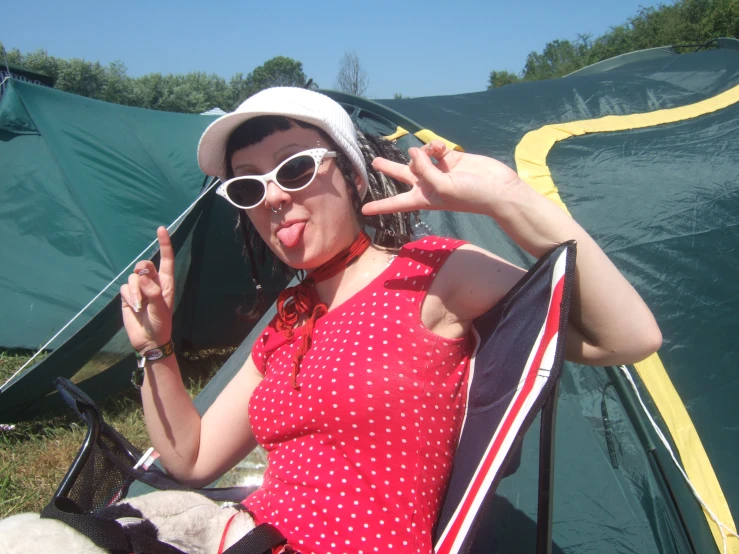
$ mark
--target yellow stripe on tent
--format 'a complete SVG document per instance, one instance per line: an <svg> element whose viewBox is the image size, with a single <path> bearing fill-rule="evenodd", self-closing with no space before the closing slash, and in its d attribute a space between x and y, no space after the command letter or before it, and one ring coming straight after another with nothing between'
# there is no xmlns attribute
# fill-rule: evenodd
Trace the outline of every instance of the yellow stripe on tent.
<svg viewBox="0 0 739 554"><path fill-rule="evenodd" d="M456 150L460 152L464 152L464 150L461 146L446 139L427 129L423 129L413 134L420 140L425 143L429 143L433 140L440 140L444 142L450 150ZM396 132L383 138L392 141L396 140L410 133L408 131L398 125Z"/></svg>
<svg viewBox="0 0 739 554"><path fill-rule="evenodd" d="M569 213L559 195L546 162L549 151L559 141L586 134L620 131L643 128L686 120L717 111L739 102L739 85L713 97L690 105L639 114L620 116L607 116L602 118L547 125L526 134L516 147L515 156L518 173L529 185ZM653 354L646 360L635 365L641 379L655 403L676 445L685 470L700 496L721 522L737 531L727 502L711 464L692 421L657 354ZM719 551L723 549L721 533L717 526L704 511ZM729 537L728 550L729 554L739 554L739 541L734 537Z"/></svg>
<svg viewBox="0 0 739 554"><path fill-rule="evenodd" d="M383 137L384 138L389 141L394 141L410 133L409 132L409 131L399 126L398 125L396 132L390 135Z"/></svg>

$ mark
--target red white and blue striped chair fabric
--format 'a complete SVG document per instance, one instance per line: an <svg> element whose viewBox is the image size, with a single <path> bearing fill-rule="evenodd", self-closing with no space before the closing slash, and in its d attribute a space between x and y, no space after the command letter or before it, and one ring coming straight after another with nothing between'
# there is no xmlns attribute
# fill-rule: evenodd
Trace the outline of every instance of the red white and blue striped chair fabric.
<svg viewBox="0 0 739 554"><path fill-rule="evenodd" d="M481 518L490 502L501 478L515 471L517 448L531 423L554 388L561 374L564 360L564 337L568 318L575 263L575 243L565 243L541 258L497 306L476 321L474 325L479 341L470 369L467 408L449 486L436 529L435 554L454 554L468 552Z"/></svg>

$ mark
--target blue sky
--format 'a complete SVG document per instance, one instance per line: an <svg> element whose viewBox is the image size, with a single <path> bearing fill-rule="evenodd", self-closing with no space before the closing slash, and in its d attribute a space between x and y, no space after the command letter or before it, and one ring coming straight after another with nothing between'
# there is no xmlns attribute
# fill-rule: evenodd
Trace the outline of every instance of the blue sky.
<svg viewBox="0 0 739 554"><path fill-rule="evenodd" d="M386 98L397 92L410 96L444 95L485 89L491 69L520 71L530 50L540 50L547 42L558 38L575 39L578 33L602 34L610 27L624 22L641 7L660 4L649 0L545 0L469 2L457 0L413 2L375 0L371 2L321 0L287 1L214 0L210 2L178 1L125 2L38 0L8 3L3 9L3 22L0 39L7 48L15 47L25 52L43 48L53 55L65 58L77 57L106 64L116 60L124 61L132 77L151 72L174 73L202 71L228 77L238 72L246 73L277 54L303 61L305 73L323 87L332 88L343 52L355 51L369 76L369 97Z"/></svg>

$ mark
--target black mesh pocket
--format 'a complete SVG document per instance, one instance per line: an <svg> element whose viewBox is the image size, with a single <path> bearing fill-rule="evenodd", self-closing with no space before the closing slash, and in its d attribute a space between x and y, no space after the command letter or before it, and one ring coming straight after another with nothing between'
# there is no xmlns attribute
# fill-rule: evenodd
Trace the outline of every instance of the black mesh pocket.
<svg viewBox="0 0 739 554"><path fill-rule="evenodd" d="M105 423L98 408L87 395L66 379L56 379L57 388L64 399L87 423L87 434L81 448L56 492L53 501L68 511L76 513L93 513L108 506L125 497L131 484L136 480L136 471L132 468L141 457L141 453L122 436Z"/></svg>
<svg viewBox="0 0 739 554"><path fill-rule="evenodd" d="M102 434L93 446L91 454L74 479L71 487L66 495L83 513L96 511L106 507L119 500L126 497L129 486L136 480L132 476L124 472L111 458L118 458L122 464L131 464L129 454L124 452L111 440Z"/></svg>

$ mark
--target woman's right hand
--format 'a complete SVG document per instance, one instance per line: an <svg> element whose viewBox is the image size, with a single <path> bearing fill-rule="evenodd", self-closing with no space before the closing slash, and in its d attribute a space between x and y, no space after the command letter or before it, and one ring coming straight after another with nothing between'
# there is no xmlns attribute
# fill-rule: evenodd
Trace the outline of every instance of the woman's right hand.
<svg viewBox="0 0 739 554"><path fill-rule="evenodd" d="M122 311L124 325L133 348L140 353L167 343L171 339L172 327L172 313L174 301L174 253L169 235L165 227L158 227L157 233L160 249L160 264L159 271L151 261L140 261L136 265L126 284L121 287Z"/></svg>

